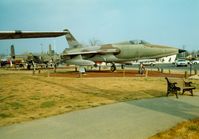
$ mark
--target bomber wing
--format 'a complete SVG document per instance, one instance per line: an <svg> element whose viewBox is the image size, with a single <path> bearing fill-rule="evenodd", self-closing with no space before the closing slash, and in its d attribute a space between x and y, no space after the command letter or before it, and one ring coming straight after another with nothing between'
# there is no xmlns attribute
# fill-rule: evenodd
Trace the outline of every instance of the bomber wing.
<svg viewBox="0 0 199 139"><path fill-rule="evenodd" d="M65 31L61 31L47 32L43 32L27 31L23 31L18 30L14 31L1 31L0 34L0 40L9 39L15 39L30 38L41 38L54 37L58 37L64 35L65 35L69 32L67 30Z"/></svg>

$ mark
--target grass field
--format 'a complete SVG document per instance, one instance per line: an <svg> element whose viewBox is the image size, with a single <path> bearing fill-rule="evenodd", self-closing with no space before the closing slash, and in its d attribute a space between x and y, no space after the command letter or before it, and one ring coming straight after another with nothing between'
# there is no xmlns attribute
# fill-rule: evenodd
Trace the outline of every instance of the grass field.
<svg viewBox="0 0 199 139"><path fill-rule="evenodd" d="M39 77L37 73L34 77L31 72L23 71L10 71L0 70L0 126L2 126L40 118L72 111L108 104L124 101L136 99L148 98L165 96L166 90L166 82L164 78L155 77L151 78L139 77L116 77L94 78L78 78L56 77L47 77L42 75L41 73ZM198 92L199 84L199 80L193 80L194 85L196 86Z"/></svg>
<svg viewBox="0 0 199 139"><path fill-rule="evenodd" d="M162 132L157 134L158 135L153 135L155 136L148 138L151 139L198 139L199 137L199 119L194 119L196 120L192 120L181 123L176 126L172 128L167 131Z"/></svg>
<svg viewBox="0 0 199 139"><path fill-rule="evenodd" d="M144 98L148 98L162 96L165 94L166 84L165 80L162 78L118 78L114 77L100 78L77 78L55 77L34 76L30 73L14 72L10 71L8 72L1 70L0 73L0 111L0 124L1 126L15 123L23 121L35 119L52 115L56 115L62 113L102 105L123 101Z"/></svg>

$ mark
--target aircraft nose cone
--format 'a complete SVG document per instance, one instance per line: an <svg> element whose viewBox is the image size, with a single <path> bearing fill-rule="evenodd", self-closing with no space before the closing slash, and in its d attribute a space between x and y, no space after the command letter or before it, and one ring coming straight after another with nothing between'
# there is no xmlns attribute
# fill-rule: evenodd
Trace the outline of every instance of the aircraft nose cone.
<svg viewBox="0 0 199 139"><path fill-rule="evenodd" d="M179 51L178 49L179 53L187 52L187 51L183 49L179 49Z"/></svg>

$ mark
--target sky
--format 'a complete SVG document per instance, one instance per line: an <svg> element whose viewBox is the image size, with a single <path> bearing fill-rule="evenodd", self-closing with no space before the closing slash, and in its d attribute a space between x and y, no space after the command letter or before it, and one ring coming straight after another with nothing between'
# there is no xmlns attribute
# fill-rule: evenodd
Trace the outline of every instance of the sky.
<svg viewBox="0 0 199 139"><path fill-rule="evenodd" d="M29 31L61 31L68 28L78 41L85 44L89 44L89 41L94 39L98 40L102 43L111 43L130 40L140 39L145 40L153 44L158 44L167 45L179 48L184 48L190 51L199 50L199 0L0 0L0 31L12 31L16 30ZM35 52L48 51L48 46L50 43L59 54L68 46L64 36L62 37L53 38L8 40L0 40L0 54L10 54L10 45L15 45L15 52L18 54L26 52Z"/></svg>

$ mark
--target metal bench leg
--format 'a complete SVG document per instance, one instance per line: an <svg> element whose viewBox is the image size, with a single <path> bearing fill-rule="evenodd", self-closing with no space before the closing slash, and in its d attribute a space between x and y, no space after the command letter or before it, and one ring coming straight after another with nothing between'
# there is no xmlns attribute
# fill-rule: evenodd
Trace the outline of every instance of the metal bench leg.
<svg viewBox="0 0 199 139"><path fill-rule="evenodd" d="M183 90L182 95L184 94L185 90Z"/></svg>
<svg viewBox="0 0 199 139"><path fill-rule="evenodd" d="M166 95L168 98L168 96L170 92L168 90Z"/></svg>
<svg viewBox="0 0 199 139"><path fill-rule="evenodd" d="M190 90L191 96L193 96L193 90L192 89Z"/></svg>
<svg viewBox="0 0 199 139"><path fill-rule="evenodd" d="M177 91L174 92L176 96L177 99L178 97Z"/></svg>

